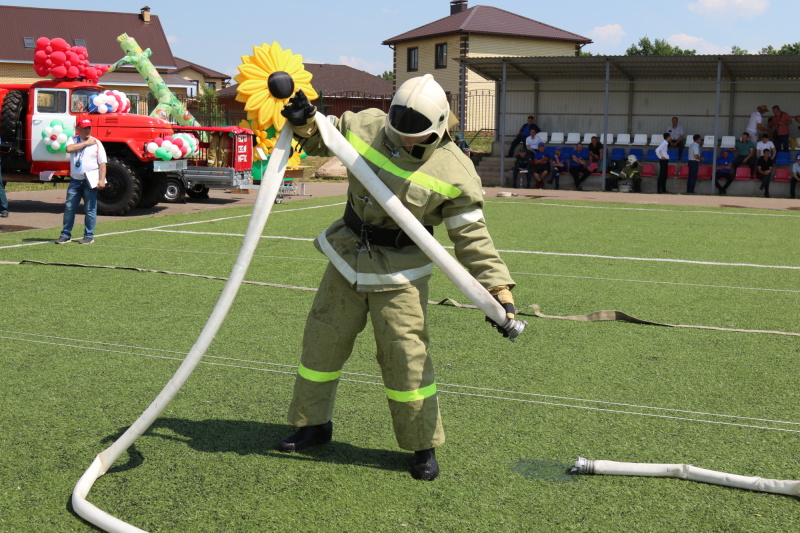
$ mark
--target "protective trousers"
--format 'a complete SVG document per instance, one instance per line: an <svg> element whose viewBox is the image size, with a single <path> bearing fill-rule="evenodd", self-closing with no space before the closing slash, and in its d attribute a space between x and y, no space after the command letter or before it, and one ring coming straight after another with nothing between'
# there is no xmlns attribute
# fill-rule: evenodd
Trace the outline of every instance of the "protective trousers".
<svg viewBox="0 0 800 533"><path fill-rule="evenodd" d="M351 353L356 336L364 329L368 313L374 329L377 353L397 441L401 448L412 451L424 450L441 445L444 441L432 361L427 352L429 338L425 322L428 294L427 278L404 289L379 292L359 292L329 263L321 282L305 327L302 355L288 416L289 423L299 427L322 424L332 419L335 397L342 368Z"/></svg>

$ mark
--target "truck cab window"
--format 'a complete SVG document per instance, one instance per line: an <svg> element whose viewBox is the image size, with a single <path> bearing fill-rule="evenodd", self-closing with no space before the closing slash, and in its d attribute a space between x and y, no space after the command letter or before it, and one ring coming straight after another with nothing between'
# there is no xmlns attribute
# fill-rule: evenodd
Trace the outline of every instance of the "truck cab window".
<svg viewBox="0 0 800 533"><path fill-rule="evenodd" d="M83 89L77 89L72 92L70 110L73 113L86 113L89 106L90 99L100 93L102 91Z"/></svg>
<svg viewBox="0 0 800 533"><path fill-rule="evenodd" d="M41 113L62 114L66 113L67 107L67 92L59 90L39 90L37 93L37 103L36 108L37 112Z"/></svg>

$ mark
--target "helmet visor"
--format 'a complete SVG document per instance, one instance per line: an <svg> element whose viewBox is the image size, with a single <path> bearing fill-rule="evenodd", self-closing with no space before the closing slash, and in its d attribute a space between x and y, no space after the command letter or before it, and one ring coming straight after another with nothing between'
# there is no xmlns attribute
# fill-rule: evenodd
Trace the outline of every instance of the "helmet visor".
<svg viewBox="0 0 800 533"><path fill-rule="evenodd" d="M432 122L422 114L411 108L400 105L395 105L390 107L389 116L389 121L392 127L398 132L408 134L417 134L425 132L432 126Z"/></svg>

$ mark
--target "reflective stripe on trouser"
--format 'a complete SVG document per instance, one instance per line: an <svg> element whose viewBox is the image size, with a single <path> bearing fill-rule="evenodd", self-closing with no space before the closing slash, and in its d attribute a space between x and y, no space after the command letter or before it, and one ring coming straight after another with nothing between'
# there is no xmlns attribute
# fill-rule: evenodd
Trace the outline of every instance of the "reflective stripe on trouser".
<svg viewBox="0 0 800 533"><path fill-rule="evenodd" d="M405 289L381 292L358 292L329 264L321 282L306 324L301 362L288 415L289 422L296 426L318 425L332 419L334 402L339 381L338 374L351 353L356 336L365 326L368 312L372 321L377 347L377 359L381 369L397 441L401 448L414 451L436 447L444 442L432 361L427 353L428 339L425 317L428 293L427 279Z"/></svg>

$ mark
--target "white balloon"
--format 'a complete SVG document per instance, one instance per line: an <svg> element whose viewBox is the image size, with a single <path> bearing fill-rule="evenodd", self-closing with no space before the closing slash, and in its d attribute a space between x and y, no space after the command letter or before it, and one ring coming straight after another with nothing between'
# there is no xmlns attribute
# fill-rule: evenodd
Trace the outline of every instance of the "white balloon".
<svg viewBox="0 0 800 533"><path fill-rule="evenodd" d="M53 150L58 150L61 146L61 142L60 144L57 140L51 142L50 145Z"/></svg>
<svg viewBox="0 0 800 533"><path fill-rule="evenodd" d="M63 133L62 133L57 136L56 141L60 143L66 143L68 139L67 135Z"/></svg>
<svg viewBox="0 0 800 533"><path fill-rule="evenodd" d="M103 114L107 113L108 109L105 104L98 106L98 112L99 114Z"/></svg>
<svg viewBox="0 0 800 533"><path fill-rule="evenodd" d="M154 142L151 142L146 145L146 150L153 155L158 148L158 145Z"/></svg>
<svg viewBox="0 0 800 533"><path fill-rule="evenodd" d="M167 140L166 140L162 143L161 147L171 151L172 147L174 146L172 142Z"/></svg>
<svg viewBox="0 0 800 533"><path fill-rule="evenodd" d="M63 127L59 125L57 125L52 127L52 132L50 133L53 133L57 135L61 134L63 131Z"/></svg>
<svg viewBox="0 0 800 533"><path fill-rule="evenodd" d="M182 153L179 147L173 145L171 149L170 150L173 156L173 158L177 159L181 157Z"/></svg>
<svg viewBox="0 0 800 533"><path fill-rule="evenodd" d="M49 137L53 132L53 128L49 126L43 129L43 132L46 137Z"/></svg>

